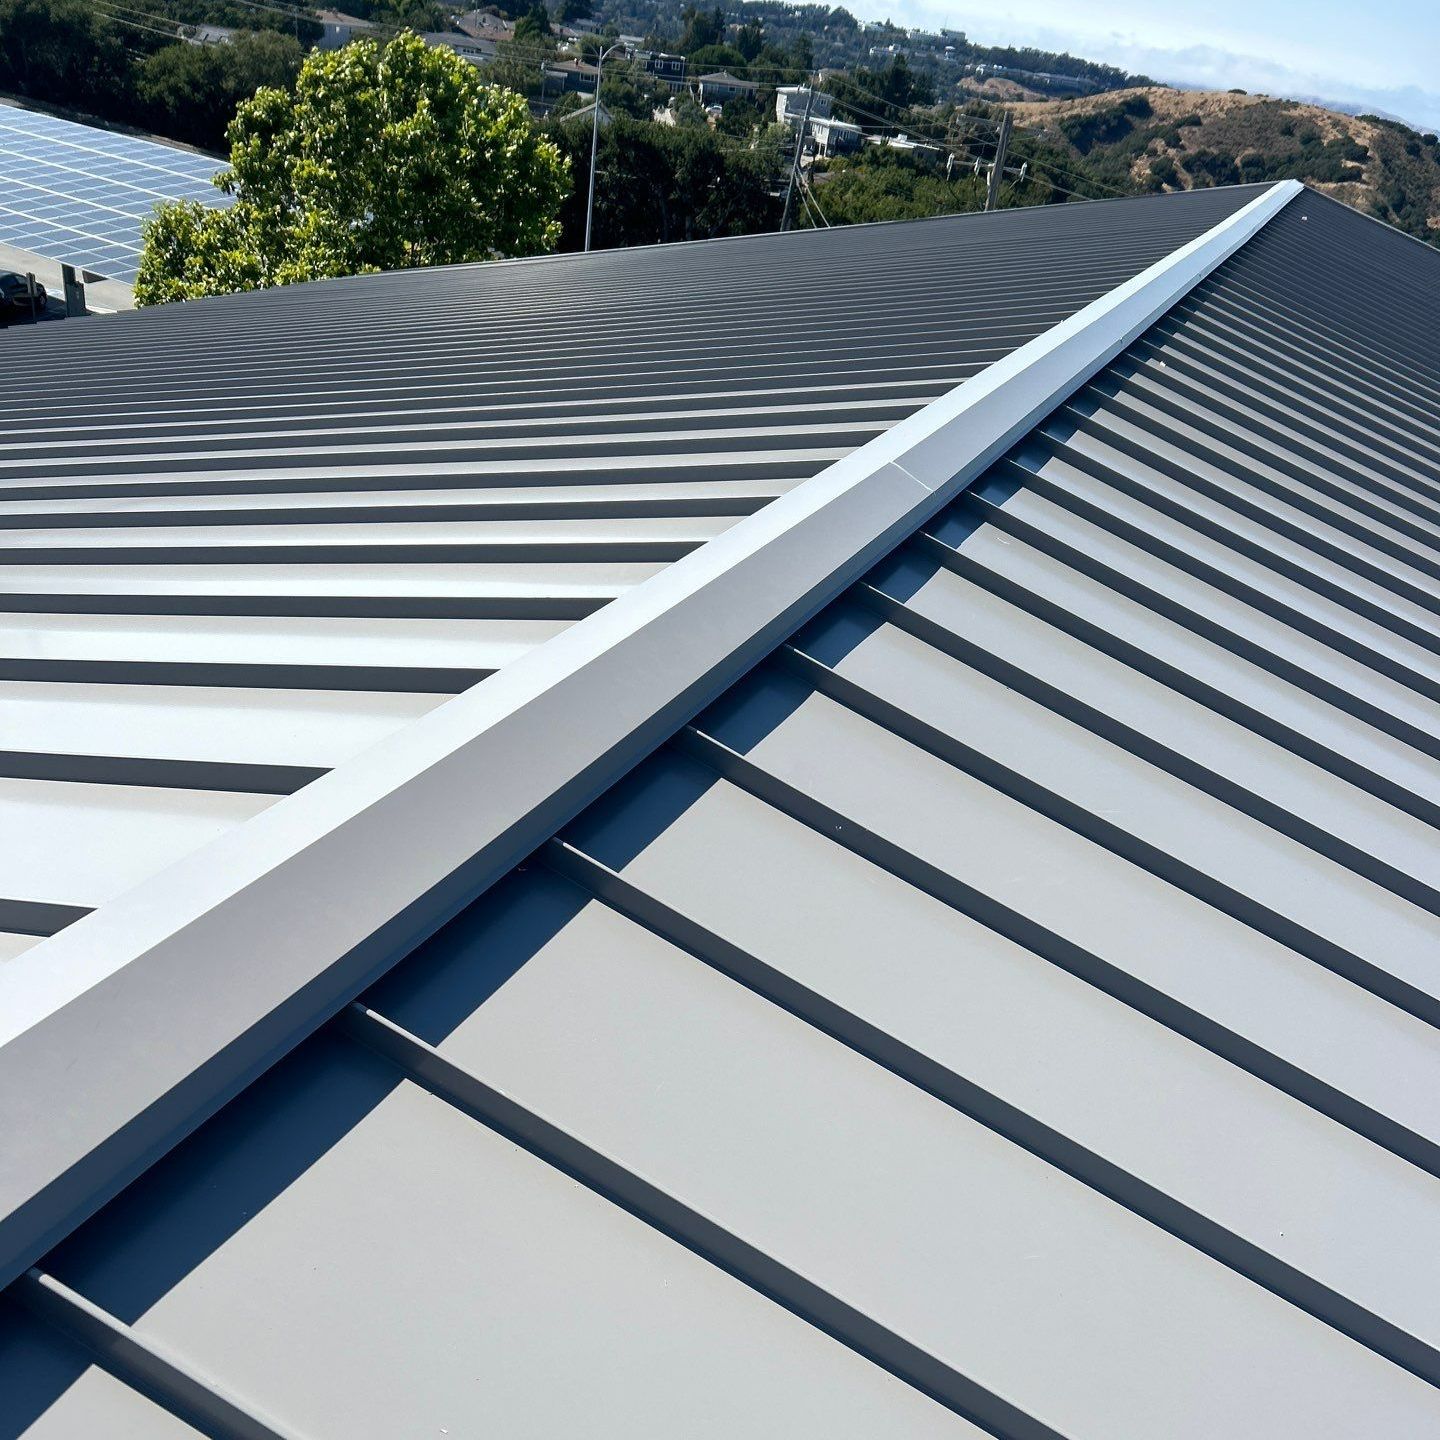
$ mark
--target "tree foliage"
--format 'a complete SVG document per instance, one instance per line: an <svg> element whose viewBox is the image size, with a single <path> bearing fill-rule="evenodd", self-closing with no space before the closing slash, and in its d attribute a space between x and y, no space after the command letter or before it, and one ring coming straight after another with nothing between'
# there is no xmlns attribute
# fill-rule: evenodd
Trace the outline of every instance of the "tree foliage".
<svg viewBox="0 0 1440 1440"><path fill-rule="evenodd" d="M514 34L515 44L532 46L537 42L544 41L551 37L552 31L549 14L541 0L536 0L531 6L516 22Z"/></svg>
<svg viewBox="0 0 1440 1440"><path fill-rule="evenodd" d="M935 98L935 85L928 75L913 71L903 55L894 57L880 69L858 68L853 75L839 75L827 80L825 89L834 96L836 115L872 125L876 119L894 123L897 115L914 106L931 104Z"/></svg>
<svg viewBox="0 0 1440 1440"><path fill-rule="evenodd" d="M275 18L267 13L239 11L243 27L226 45L192 45L182 38L181 26L206 18L221 24L235 19L226 0L217 0L208 16L187 0L147 0L147 20L140 29L108 10L78 0L0 0L0 90L100 119L143 128L210 150L222 148L225 128L238 102L260 86L291 84L301 61L301 41L266 23ZM295 20L295 29L319 34L319 26Z"/></svg>
<svg viewBox="0 0 1440 1440"><path fill-rule="evenodd" d="M710 9L702 9L692 4L683 11L685 26L678 44L679 53L689 56L708 47L720 45L724 40L726 24L724 11L717 5Z"/></svg>
<svg viewBox="0 0 1440 1440"><path fill-rule="evenodd" d="M216 181L235 199L224 211L184 205L161 207L148 227L136 290L137 303L146 304L365 271L457 262L548 250L559 237L558 210L568 188L567 165L556 147L532 128L523 99L484 83L469 62L405 33L383 46L367 39L305 60L292 91L265 87L241 105L229 130L231 168Z"/></svg>
<svg viewBox="0 0 1440 1440"><path fill-rule="evenodd" d="M853 158L832 161L812 191L817 205L830 225L912 219L984 209L986 187L984 171L977 178L971 166L960 166L948 175L945 165L921 160L888 149L868 147ZM1016 180L1006 184L1001 193L1001 206L1044 204L1059 198L1044 180L1032 174L1023 185ZM797 224L809 226L817 224L803 205L796 204Z"/></svg>
<svg viewBox="0 0 1440 1440"><path fill-rule="evenodd" d="M219 149L239 103L263 86L285 87L293 84L304 56L297 40L274 31L241 32L226 44L166 46L145 57L137 69L135 89L139 112L148 126L170 137L206 149Z"/></svg>
<svg viewBox="0 0 1440 1440"><path fill-rule="evenodd" d="M124 118L114 112L131 100L130 60L120 28L82 0L0 0L0 90L37 100L64 103L107 118Z"/></svg>
<svg viewBox="0 0 1440 1440"><path fill-rule="evenodd" d="M594 243L603 248L744 234L777 228L780 207L772 192L782 163L779 148L771 142L751 150L713 133L704 125L674 127L638 122L619 116L600 133ZM551 130L572 161L575 189L562 211L563 249L579 249L583 237L589 160L590 124L559 122Z"/></svg>

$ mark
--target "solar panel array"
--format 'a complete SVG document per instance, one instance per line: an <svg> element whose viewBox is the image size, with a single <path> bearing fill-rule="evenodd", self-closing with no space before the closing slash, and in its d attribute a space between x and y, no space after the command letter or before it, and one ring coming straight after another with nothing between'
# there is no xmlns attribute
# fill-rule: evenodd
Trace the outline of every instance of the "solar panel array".
<svg viewBox="0 0 1440 1440"><path fill-rule="evenodd" d="M0 105L0 242L58 261L71 263L110 279L134 282L141 251L141 227L159 201L194 200L217 207L230 203L210 180L223 166L212 157L6 105Z"/></svg>

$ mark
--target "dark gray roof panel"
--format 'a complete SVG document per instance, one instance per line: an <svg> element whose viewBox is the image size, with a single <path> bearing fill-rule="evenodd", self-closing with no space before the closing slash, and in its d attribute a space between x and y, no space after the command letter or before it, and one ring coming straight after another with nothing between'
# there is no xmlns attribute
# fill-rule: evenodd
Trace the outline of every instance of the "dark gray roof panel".
<svg viewBox="0 0 1440 1440"><path fill-rule="evenodd" d="M474 684L672 563L1245 204L1254 188L1147 202L995 215L362 277L130 313L0 337L6 385L0 397L0 774L20 785L0 823L92 831L95 849L124 851L101 878L93 856L71 870L63 843L42 873L0 863L0 903L45 934L298 787L445 698ZM62 788L96 780L208 793L176 818L159 797ZM209 718L245 712L244 733Z"/></svg>
<svg viewBox="0 0 1440 1440"><path fill-rule="evenodd" d="M984 476L540 850L44 1260L44 1272L300 1434L357 1436L481 1419L507 1436L607 1424L627 1434L820 1433L1106 1437L1431 1435L1440 1425L1439 991L1430 962L1440 935L1436 570L1424 527L1440 524L1428 333L1440 330L1440 258L1307 193Z"/></svg>

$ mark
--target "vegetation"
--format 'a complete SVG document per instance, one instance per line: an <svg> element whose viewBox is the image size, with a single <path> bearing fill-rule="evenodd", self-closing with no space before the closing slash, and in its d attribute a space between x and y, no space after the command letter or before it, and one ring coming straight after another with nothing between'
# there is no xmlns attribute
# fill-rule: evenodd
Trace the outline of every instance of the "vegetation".
<svg viewBox="0 0 1440 1440"><path fill-rule="evenodd" d="M936 86L928 76L912 71L906 59L901 55L892 59L881 69L858 67L852 75L838 75L826 81L826 89L834 98L834 111L837 116L873 125L878 118L882 124L914 107L932 105L936 97Z"/></svg>
<svg viewBox="0 0 1440 1440"><path fill-rule="evenodd" d="M908 53L908 65L942 90L954 85L962 65L981 65L1067 77L1099 91L1147 82L1122 70L1065 54L1028 47L990 46L974 43L957 31L917 37L907 28L887 22L865 26L844 7L812 3L787 4L785 0L745 0L742 13L734 3L727 7L730 17L743 19L744 27L762 30L772 44L786 50L810 47L810 67L852 68L869 63L871 47L897 46ZM595 15L618 32L639 34L658 41L672 41L685 32L688 0L597 0ZM743 55L745 46L735 43Z"/></svg>
<svg viewBox="0 0 1440 1440"><path fill-rule="evenodd" d="M619 115L600 134L593 243L611 247L738 235L777 228L781 213L774 192L782 163L778 142L767 136L751 150L709 130L701 112L698 123L669 126L644 123ZM579 249L583 243L591 126L559 119L549 132L570 162L576 182L560 213L562 249Z"/></svg>
<svg viewBox="0 0 1440 1440"><path fill-rule="evenodd" d="M81 0L0 0L0 91L81 112L94 118L146 129L210 150L219 149L236 104L261 86L291 85L302 60L302 44L296 37L265 26L240 31L228 45L192 46L166 31L164 19L141 31L113 20Z"/></svg>
<svg viewBox="0 0 1440 1440"><path fill-rule="evenodd" d="M1062 148L1068 165L1081 168L1092 181L1113 193L1298 179L1368 211L1416 237L1440 244L1440 160L1440 144L1400 123L1371 116L1351 117L1300 103L1230 92L1203 95L1153 89L1098 103L1092 100L1020 107L1020 124L1038 125L1040 137Z"/></svg>
<svg viewBox="0 0 1440 1440"><path fill-rule="evenodd" d="M832 161L814 189L815 204L831 225L917 218L982 209L985 196L985 183L967 170L959 180L947 179L944 168L892 150L869 147L854 157ZM797 224L814 226L817 222L803 204L795 204Z"/></svg>
<svg viewBox="0 0 1440 1440"><path fill-rule="evenodd" d="M134 84L138 113L146 128L204 149L217 149L239 104L263 87L285 88L293 84L303 60L303 51L294 37L273 31L239 32L230 43L215 45L169 44L145 57L136 68Z"/></svg>
<svg viewBox="0 0 1440 1440"><path fill-rule="evenodd" d="M1074 113L1067 116L1058 123L1061 133L1078 152L1085 154L1097 146L1112 145L1134 134L1137 120L1147 119L1154 113L1149 100L1142 94L1133 94L1111 106Z"/></svg>
<svg viewBox="0 0 1440 1440"><path fill-rule="evenodd" d="M161 206L148 227L135 291L138 304L148 304L367 271L535 253L552 248L561 233L558 212L568 190L568 165L555 145L535 131L520 97L481 83L477 69L455 55L405 33L383 46L364 39L335 52L314 52L301 67L294 89L263 88L241 105L229 130L231 168L216 182L236 198L229 208L215 211L192 203Z"/></svg>
<svg viewBox="0 0 1440 1440"><path fill-rule="evenodd" d="M929 37L887 24L863 26L843 7L747 0L743 9L683 0L502 0L518 31L483 70L410 38L389 65L368 41L347 58L303 55L320 30L299 8L250 0L145 0L144 8L91 6L88 0L0 0L0 89L232 155L226 184L236 201L221 218L195 207L170 210L154 227L140 293L149 300L374 268L581 244L589 130L566 121L582 98L564 96L537 138L516 95L540 102L544 64L565 54L556 27L596 10L603 28L575 47L589 61L623 29L646 35L648 48L684 53L693 73L727 69L760 86L709 120L686 93L677 97L638 60L614 54L604 63L603 102L618 122L602 138L596 221L599 244L617 245L740 233L775 225L793 138L773 125L775 86L804 82L819 64L847 66L824 80L840 118L940 145L952 161L938 165L881 146L817 165L813 192L832 223L900 218L978 208L1000 110L957 90L958 65L977 64L1069 77L1104 93L1018 106L1001 203L1039 203L1291 177L1321 186L1420 237L1440 241L1440 150L1433 139L1376 116L1353 118L1263 97L1122 89L1123 72L1061 54L976 46L955 32ZM447 12L436 0L347 0L346 9L381 23L444 29ZM203 21L237 27L229 44L186 44L181 27ZM442 108L421 101L421 72L444 79ZM564 158L578 181L565 200ZM650 124L666 108L675 126Z"/></svg>

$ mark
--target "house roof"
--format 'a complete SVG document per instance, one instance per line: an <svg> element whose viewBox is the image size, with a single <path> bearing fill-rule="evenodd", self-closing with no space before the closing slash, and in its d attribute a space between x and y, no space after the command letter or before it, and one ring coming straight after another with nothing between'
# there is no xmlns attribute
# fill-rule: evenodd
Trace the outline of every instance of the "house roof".
<svg viewBox="0 0 1440 1440"><path fill-rule="evenodd" d="M759 89L758 85L754 82L746 81L723 70L699 76L699 82L703 84L724 85L734 88L743 89Z"/></svg>
<svg viewBox="0 0 1440 1440"><path fill-rule="evenodd" d="M426 32L420 37L428 43L464 51L495 54L495 42L487 38L464 32Z"/></svg>
<svg viewBox="0 0 1440 1440"><path fill-rule="evenodd" d="M514 24L488 12L472 11L455 17L454 22L459 29L477 38L482 38L497 42L514 39Z"/></svg>
<svg viewBox="0 0 1440 1440"><path fill-rule="evenodd" d="M266 862L226 895L241 855L218 847L28 953L89 986L0 1048L9 1255L34 1254L45 1216L15 1199L68 1146L78 1158L45 1192L55 1249L15 1285L0 1369L20 1433L170 1433L156 1403L208 1433L383 1435L428 1428L542 1435L603 1421L618 1433L1180 1436L1426 1434L1436 1422L1434 1066L1434 711L1435 255L1390 231L1290 185L574 260L638 297L673 266L712 292L754 285L762 245L803 267L823 242L915 294L890 358L960 351L971 376L587 620L247 827ZM845 312L858 287L828 266L801 272L842 310L811 342L884 346ZM221 1047L220 1024L267 980L290 998ZM425 903L378 927L372 884L426 884ZM171 943L134 944L185 892L193 906ZM512 295L566 261L479 271ZM490 826L480 862L442 897L448 865ZM282 807L289 842L324 817L336 823L287 859L274 850ZM142 1177L67 1240L77 1218L137 1172ZM326 955L351 919L377 943ZM918 278L932 262L968 315ZM105 1156L80 1151L103 1110ZM37 996L12 984L8 1016Z"/></svg>

